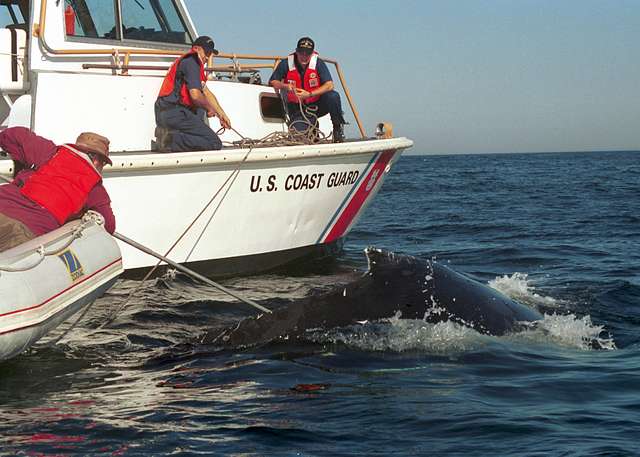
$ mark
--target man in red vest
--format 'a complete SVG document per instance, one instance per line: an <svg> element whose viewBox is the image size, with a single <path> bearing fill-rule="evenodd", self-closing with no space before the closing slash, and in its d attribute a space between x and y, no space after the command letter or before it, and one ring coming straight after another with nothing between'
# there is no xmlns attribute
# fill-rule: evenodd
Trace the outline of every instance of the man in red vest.
<svg viewBox="0 0 640 457"><path fill-rule="evenodd" d="M105 164L112 164L109 155L109 139L95 133L87 132L80 134L75 143L57 146L52 142L35 134L23 127L14 127L0 131L0 148L14 160L17 172L11 183L0 185L0 252L58 228L68 221L80 217L86 210L93 209L104 216L106 230L112 234L115 230L115 220L110 204L110 199L102 183L102 169Z"/></svg>
<svg viewBox="0 0 640 457"><path fill-rule="evenodd" d="M315 46L313 40L307 36L298 40L295 52L289 55L286 61L281 61L271 76L269 82L271 86L280 91L285 91L287 98L287 109L290 118L291 126L297 130L305 130L309 127L306 118L311 120L330 114L333 127L333 142L344 142L344 118L339 94L335 90L331 75L325 62L320 59L317 52L314 52ZM311 118L308 113L314 113ZM300 110L305 109L305 114Z"/></svg>
<svg viewBox="0 0 640 457"><path fill-rule="evenodd" d="M212 55L218 54L212 39L202 35L195 40L191 50L176 60L169 70L162 84L155 106L157 148L163 152L177 152L203 150L218 150L222 148L222 144L216 133L205 123L204 116L211 117L218 116L222 126L228 130L231 126L230 121L214 95L206 86L205 64Z"/></svg>

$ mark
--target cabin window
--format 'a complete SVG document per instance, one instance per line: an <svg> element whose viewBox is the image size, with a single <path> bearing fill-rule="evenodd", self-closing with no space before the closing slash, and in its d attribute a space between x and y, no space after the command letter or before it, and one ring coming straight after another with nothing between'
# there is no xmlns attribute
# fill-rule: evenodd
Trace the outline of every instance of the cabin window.
<svg viewBox="0 0 640 457"><path fill-rule="evenodd" d="M267 122L274 122L281 123L285 121L285 115L284 106L282 100L278 95L271 93L260 93L260 109L263 119Z"/></svg>
<svg viewBox="0 0 640 457"><path fill-rule="evenodd" d="M65 0L64 16L65 20L65 31L67 36L110 39L115 39L117 35L116 26L114 2L102 0Z"/></svg>
<svg viewBox="0 0 640 457"><path fill-rule="evenodd" d="M3 27L15 27L19 28L23 27L26 31L27 26L24 14L28 14L28 5L23 1L13 0L11 1L4 1L0 2L0 25Z"/></svg>
<svg viewBox="0 0 640 457"><path fill-rule="evenodd" d="M121 0L122 27L124 39L182 44L191 44L191 39L176 7L172 0Z"/></svg>

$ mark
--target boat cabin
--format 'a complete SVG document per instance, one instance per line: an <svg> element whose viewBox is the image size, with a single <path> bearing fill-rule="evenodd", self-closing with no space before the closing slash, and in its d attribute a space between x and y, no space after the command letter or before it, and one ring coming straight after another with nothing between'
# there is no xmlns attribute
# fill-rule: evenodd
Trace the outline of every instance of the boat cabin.
<svg viewBox="0 0 640 457"><path fill-rule="evenodd" d="M150 151L155 127L153 105L166 70L175 59L189 49L197 34L184 3L177 0L0 0L0 93L0 121L2 126L27 126L42 135L60 143L68 141L82 131L96 131L112 139L112 151ZM231 119L235 129L244 137L257 139L275 131L286 131L284 105L273 89L263 82L284 56L237 55L223 52L208 63L210 87ZM226 132L220 137L228 144L241 138L235 132ZM321 120L321 130L331 132L329 117ZM322 56L329 63L333 63L344 86L344 78L337 63ZM354 114L363 138L365 133L354 109ZM217 119L211 119L211 128L220 129ZM219 49L229 45L218 41ZM347 101L353 106L346 87Z"/></svg>

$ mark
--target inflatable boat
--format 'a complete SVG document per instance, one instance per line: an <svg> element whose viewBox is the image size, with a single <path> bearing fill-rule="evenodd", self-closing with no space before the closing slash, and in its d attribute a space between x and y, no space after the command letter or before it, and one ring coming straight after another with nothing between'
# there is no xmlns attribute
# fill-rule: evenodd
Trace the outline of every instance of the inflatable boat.
<svg viewBox="0 0 640 457"><path fill-rule="evenodd" d="M70 222L58 229L21 245L0 253L0 360L5 360L17 355L30 347L42 337L98 298L114 284L123 270L121 254L116 240L104 230L101 216L90 212L83 219Z"/></svg>

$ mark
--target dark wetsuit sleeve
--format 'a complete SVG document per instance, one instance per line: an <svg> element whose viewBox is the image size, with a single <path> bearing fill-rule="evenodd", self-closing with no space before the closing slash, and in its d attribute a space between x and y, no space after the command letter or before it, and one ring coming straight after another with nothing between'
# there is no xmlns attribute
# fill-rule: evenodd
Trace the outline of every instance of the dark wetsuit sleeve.
<svg viewBox="0 0 640 457"><path fill-rule="evenodd" d="M48 161L54 155L57 150L57 146L52 142L35 134L28 129L23 127L11 127L0 132L0 148L9 154L13 160L26 166L38 168Z"/></svg>
<svg viewBox="0 0 640 457"><path fill-rule="evenodd" d="M105 218L105 228L110 234L114 233L116 226L115 216L114 215L110 204L111 202L108 194L102 183L99 183L93 188L89 194L85 205L85 209L90 209L98 212Z"/></svg>
<svg viewBox="0 0 640 457"><path fill-rule="evenodd" d="M325 62L320 59L319 58L316 67L316 69L318 73L320 81L320 84L323 84L328 81L333 81L331 74Z"/></svg>
<svg viewBox="0 0 640 457"><path fill-rule="evenodd" d="M197 56L194 55L184 59L181 62L177 71L189 90L196 89L202 90L202 82L200 78L200 66L197 59Z"/></svg>
<svg viewBox="0 0 640 457"><path fill-rule="evenodd" d="M269 84L272 81L281 81L285 79L286 75L288 72L288 64L287 60L282 60L278 65L271 76L269 80Z"/></svg>

